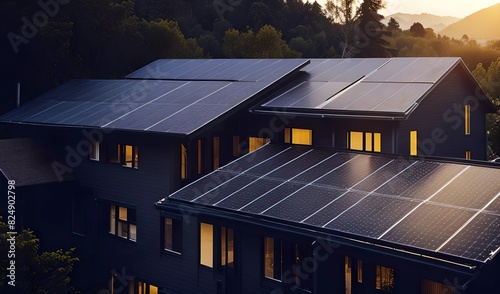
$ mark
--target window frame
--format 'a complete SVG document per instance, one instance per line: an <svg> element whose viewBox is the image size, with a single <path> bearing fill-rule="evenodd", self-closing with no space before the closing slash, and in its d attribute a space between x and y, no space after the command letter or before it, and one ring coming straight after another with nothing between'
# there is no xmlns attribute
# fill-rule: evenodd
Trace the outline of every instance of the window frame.
<svg viewBox="0 0 500 294"><path fill-rule="evenodd" d="M251 153L262 147L267 144L270 143L270 138L261 137L257 137L249 136L248 139L248 153Z"/></svg>
<svg viewBox="0 0 500 294"><path fill-rule="evenodd" d="M465 135L470 135L471 133L471 105L467 104L465 104L464 107L464 129Z"/></svg>
<svg viewBox="0 0 500 294"><path fill-rule="evenodd" d="M392 268L376 264L375 281L375 288L376 290L383 291L389 293L393 293L394 289L395 281L395 272L394 268ZM389 281L389 285L384 285L386 281L384 281L384 276L388 276L386 275L392 275L392 277L385 277L390 280Z"/></svg>
<svg viewBox="0 0 500 294"><path fill-rule="evenodd" d="M347 149L351 150L368 152L375 153L382 153L382 132L374 132L352 131L347 131ZM355 145L357 145L353 147L353 139L352 141L354 135L357 137L355 141Z"/></svg>
<svg viewBox="0 0 500 294"><path fill-rule="evenodd" d="M285 128L283 133L284 137L284 143L288 144L297 145L312 146L313 144L313 131L312 129L302 128ZM298 133L306 133L307 137L308 137L306 141L302 141L301 139L303 139L301 134Z"/></svg>
<svg viewBox="0 0 500 294"><path fill-rule="evenodd" d="M89 160L94 161L101 161L100 158L100 142L97 142L91 141L89 145L89 152L88 156Z"/></svg>
<svg viewBox="0 0 500 294"><path fill-rule="evenodd" d="M182 142L180 145L180 178L181 180L185 180L188 179L189 176L188 171L188 150L184 144Z"/></svg>
<svg viewBox="0 0 500 294"><path fill-rule="evenodd" d="M200 266L213 270L215 264L215 256L214 252L215 246L215 228L214 224L209 223L200 221L198 226L199 230L199 258L198 262ZM209 226L211 230L211 239L209 235L204 236L209 238L205 242L204 239L203 227L204 225ZM210 253L209 254L208 258L204 258L204 252ZM203 246L209 246L208 250L203 250ZM211 244L205 244L209 242Z"/></svg>
<svg viewBox="0 0 500 294"><path fill-rule="evenodd" d="M410 152L410 156L418 156L418 131L416 130L412 130L411 132L410 130L409 144Z"/></svg>
<svg viewBox="0 0 500 294"><path fill-rule="evenodd" d="M127 240L136 243L137 241L137 213L135 207L125 206L121 204L115 203L108 203L106 206L106 215L108 216L107 227L107 233L121 239ZM126 236L121 235L124 231L124 224L126 228ZM123 215L122 211L125 211L125 219L120 219ZM130 229L134 226L134 230ZM136 231L133 234L132 231ZM132 238L133 235L136 238Z"/></svg>
<svg viewBox="0 0 500 294"><path fill-rule="evenodd" d="M183 226L182 219L174 217L168 216L162 216L162 245L161 247L163 251L167 253L171 253L177 255L182 255L183 243ZM172 221L171 222L171 234L168 234L167 231L168 226L167 225L168 220ZM167 248L167 239L170 235L171 248Z"/></svg>

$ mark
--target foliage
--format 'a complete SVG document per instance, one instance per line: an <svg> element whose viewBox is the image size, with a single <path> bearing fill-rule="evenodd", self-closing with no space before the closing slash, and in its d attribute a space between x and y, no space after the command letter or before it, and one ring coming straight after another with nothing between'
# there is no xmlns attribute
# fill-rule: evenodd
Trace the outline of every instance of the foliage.
<svg viewBox="0 0 500 294"><path fill-rule="evenodd" d="M19 234L15 235L15 259L11 259L15 261L15 284L16 290L20 293L69 293L73 291L70 285L71 280L69 276L73 269L73 264L79 260L73 256L74 248L64 251L60 249L54 252L44 252L39 255L39 249L38 240L33 232L29 230L23 230ZM8 275L7 271L9 259L2 258L0 261L0 292L6 292L6 287L13 287L6 284L11 280L6 277ZM10 243L6 240L11 236L7 234L7 226L4 222L0 222L0 252L9 252Z"/></svg>
<svg viewBox="0 0 500 294"><path fill-rule="evenodd" d="M387 28L390 31L394 31L398 30L401 31L400 25L398 21L392 17L391 17L388 23Z"/></svg>
<svg viewBox="0 0 500 294"><path fill-rule="evenodd" d="M413 37L420 37L424 38L426 34L426 31L422 24L418 22L415 22L410 28L409 30Z"/></svg>
<svg viewBox="0 0 500 294"><path fill-rule="evenodd" d="M357 57L362 57L366 58L375 57L391 57L397 54L396 50L389 48L390 44L384 37L388 35L389 33L383 30L384 26L381 21L384 17L377 12L383 8L382 0L364 0L359 9L359 23L358 38L363 37L364 40L358 44L358 52Z"/></svg>

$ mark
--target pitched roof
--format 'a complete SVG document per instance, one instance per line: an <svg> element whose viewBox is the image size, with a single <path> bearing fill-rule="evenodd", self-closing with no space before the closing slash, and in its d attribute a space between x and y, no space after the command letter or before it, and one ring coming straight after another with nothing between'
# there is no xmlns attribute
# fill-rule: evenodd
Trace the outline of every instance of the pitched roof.
<svg viewBox="0 0 500 294"><path fill-rule="evenodd" d="M255 110L257 112L271 113L282 112L297 114L320 114L330 116L360 116L384 118L406 118L431 91L437 85L456 67L462 67L471 82L480 88L460 58L453 57L435 58L384 58L362 59L313 59L310 64L302 70L305 74L299 79L293 82ZM496 111L489 99L485 99L491 113ZM476 94L486 96L481 90Z"/></svg>
<svg viewBox="0 0 500 294"><path fill-rule="evenodd" d="M208 125L216 122L235 111L242 109L278 84L292 75L309 62L308 60L286 59L287 60L268 59L264 60L159 60L129 75L130 79L120 80L73 80L48 92L18 108L0 117L0 122L73 127L85 127L133 131L165 133L179 135L189 135Z"/></svg>
<svg viewBox="0 0 500 294"><path fill-rule="evenodd" d="M6 176L8 180L15 180L17 187L60 182L59 178L53 169L52 164L56 159L51 153L48 147L35 139L29 138L17 138L15 139L6 139L0 140L0 171ZM68 180L72 178L67 177L62 180Z"/></svg>
<svg viewBox="0 0 500 294"><path fill-rule="evenodd" d="M455 162L444 162L336 151L311 147L266 145L262 148L223 167L172 194L158 203L159 207L180 203L237 214L242 219L247 218L284 224L309 231L318 231L367 243L473 266L486 263L496 255L500 248L500 169Z"/></svg>

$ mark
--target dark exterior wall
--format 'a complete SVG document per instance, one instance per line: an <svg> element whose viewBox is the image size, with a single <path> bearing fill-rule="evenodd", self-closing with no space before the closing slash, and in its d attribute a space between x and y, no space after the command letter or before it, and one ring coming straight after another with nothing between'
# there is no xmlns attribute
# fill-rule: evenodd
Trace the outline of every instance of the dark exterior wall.
<svg viewBox="0 0 500 294"><path fill-rule="evenodd" d="M398 133L398 154L409 155L409 131L418 130L418 155L465 158L466 149L471 151L472 159L486 160L486 143L485 114L486 108L481 100L474 97L476 89L462 68L458 66L425 98L407 120L400 123ZM464 129L464 104L471 104L471 134L466 136Z"/></svg>

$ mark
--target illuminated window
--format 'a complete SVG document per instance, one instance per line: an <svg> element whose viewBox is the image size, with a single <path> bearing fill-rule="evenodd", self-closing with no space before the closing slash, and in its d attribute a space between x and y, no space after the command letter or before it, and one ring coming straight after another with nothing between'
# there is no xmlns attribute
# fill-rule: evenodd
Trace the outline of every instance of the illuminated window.
<svg viewBox="0 0 500 294"><path fill-rule="evenodd" d="M268 138L250 137L249 138L249 153L250 153L256 150L261 147L270 142L270 139Z"/></svg>
<svg viewBox="0 0 500 294"><path fill-rule="evenodd" d="M351 293L352 289L352 271L351 258L347 256L345 256L344 266L345 272L345 285L346 293Z"/></svg>
<svg viewBox="0 0 500 294"><path fill-rule="evenodd" d="M234 267L234 233L233 229L224 227L221 227L221 258L220 265L222 266L226 266L229 268L233 269Z"/></svg>
<svg viewBox="0 0 500 294"><path fill-rule="evenodd" d="M376 289L385 291L391 293L393 292L394 284L394 269L378 265L376 267Z"/></svg>
<svg viewBox="0 0 500 294"><path fill-rule="evenodd" d="M466 152L465 158L468 160L472 159L471 158L471 152L472 151L468 150Z"/></svg>
<svg viewBox="0 0 500 294"><path fill-rule="evenodd" d="M214 137L213 140L213 168L214 170L218 168L219 168L220 160L220 142L219 137Z"/></svg>
<svg viewBox="0 0 500 294"><path fill-rule="evenodd" d="M360 132L352 131L347 133L348 148L352 150L364 151L375 152L381 152L381 133L376 133L364 132L366 133Z"/></svg>
<svg viewBox="0 0 500 294"><path fill-rule="evenodd" d="M430 294L439 293L437 294L446 293L456 293L455 288L450 283L446 284L424 279L422 279L421 282L421 293L424 294Z"/></svg>
<svg viewBox="0 0 500 294"><path fill-rule="evenodd" d="M469 135L470 133L470 105L465 105L464 111L464 115L465 131L465 135Z"/></svg>
<svg viewBox="0 0 500 294"><path fill-rule="evenodd" d="M203 148L202 140L197 140L197 171L198 175L202 174L203 172L203 168L202 155L203 151L202 146Z"/></svg>
<svg viewBox="0 0 500 294"><path fill-rule="evenodd" d="M213 225L204 223L200 223L200 264L208 267L213 268Z"/></svg>
<svg viewBox="0 0 500 294"><path fill-rule="evenodd" d="M350 132L350 137L348 141L349 143L349 148L353 150L357 150L362 151L363 149L363 133L361 132Z"/></svg>
<svg viewBox="0 0 500 294"><path fill-rule="evenodd" d="M239 157L240 153L240 137L238 136L233 136L233 157Z"/></svg>
<svg viewBox="0 0 500 294"><path fill-rule="evenodd" d="M148 284L143 282L138 282L138 286L137 288L138 292L136 293L141 294L158 294L158 287L153 285Z"/></svg>
<svg viewBox="0 0 500 294"><path fill-rule="evenodd" d="M178 253L182 253L182 221L177 219L168 218L164 218L164 250L166 250Z"/></svg>
<svg viewBox="0 0 500 294"><path fill-rule="evenodd" d="M357 263L357 279L358 283L362 283L363 281L363 269L362 260L358 260Z"/></svg>
<svg viewBox="0 0 500 294"><path fill-rule="evenodd" d="M414 156L418 155L418 146L417 139L418 141L417 135L418 135L417 131L410 131L410 155Z"/></svg>
<svg viewBox="0 0 500 294"><path fill-rule="evenodd" d="M136 213L135 209L132 209L115 205L109 205L109 214L110 218L109 227L109 233L135 242L137 238L136 219L135 221Z"/></svg>
<svg viewBox="0 0 500 294"><path fill-rule="evenodd" d="M138 169L138 157L139 155L137 146L117 144L108 144L108 155L107 160L108 162L121 164L123 166Z"/></svg>
<svg viewBox="0 0 500 294"><path fill-rule="evenodd" d="M281 246L281 241L277 240L275 243L275 239L270 237L264 237L264 276L267 278L277 280L281 280L282 265Z"/></svg>
<svg viewBox="0 0 500 294"><path fill-rule="evenodd" d="M90 145L89 155L89 159L96 161L99 161L99 142L91 142Z"/></svg>
<svg viewBox="0 0 500 294"><path fill-rule="evenodd" d="M181 153L181 179L187 179L188 177L188 167L187 148L182 144L180 145Z"/></svg>
<svg viewBox="0 0 500 294"><path fill-rule="evenodd" d="M291 128L285 128L284 133L284 142L286 143L290 143L300 145L312 145L312 130L308 129Z"/></svg>

